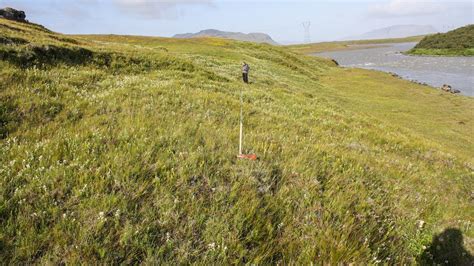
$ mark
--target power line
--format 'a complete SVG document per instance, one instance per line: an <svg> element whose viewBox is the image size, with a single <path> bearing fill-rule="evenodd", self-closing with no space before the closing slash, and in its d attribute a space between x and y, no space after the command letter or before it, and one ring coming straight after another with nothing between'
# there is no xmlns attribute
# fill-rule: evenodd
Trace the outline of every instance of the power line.
<svg viewBox="0 0 474 266"><path fill-rule="evenodd" d="M311 23L310 21L305 21L301 23L303 24L302 25L304 29L304 42L306 43L310 43L311 41L310 29Z"/></svg>

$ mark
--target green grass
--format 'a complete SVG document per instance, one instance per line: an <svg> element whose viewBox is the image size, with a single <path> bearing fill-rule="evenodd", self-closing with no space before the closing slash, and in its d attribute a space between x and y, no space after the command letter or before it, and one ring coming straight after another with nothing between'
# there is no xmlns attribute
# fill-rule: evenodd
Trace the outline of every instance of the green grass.
<svg viewBox="0 0 474 266"><path fill-rule="evenodd" d="M434 237L447 228L457 228L464 236L466 248L472 252L474 234L472 228L473 131L472 98L444 93L438 90L397 79L380 72L336 68L329 60L296 54L287 48L210 38L185 40L131 36L67 36L50 32L42 28L0 19L0 124L0 261L12 264L80 263L235 264L378 264L422 263ZM245 152L255 152L260 158L255 162L237 160L239 117L239 90L244 88L245 134ZM239 66L243 60L252 66L250 86L242 86Z"/></svg>
<svg viewBox="0 0 474 266"><path fill-rule="evenodd" d="M446 33L441 34L441 33L425 37L412 49L407 53L410 54L417 55L440 56L474 56L474 25L467 25L467 26L456 29Z"/></svg>
<svg viewBox="0 0 474 266"><path fill-rule="evenodd" d="M406 53L409 54L414 55L435 56L474 56L474 48L464 49L431 49L417 48L411 50Z"/></svg>
<svg viewBox="0 0 474 266"><path fill-rule="evenodd" d="M307 54L317 53L331 51L348 50L363 49L368 49L377 47L381 44L403 43L406 42L417 42L423 39L424 36L412 36L414 37L398 38L387 39L365 40L337 41L333 42L326 42L306 44L292 45L286 46L293 51L298 53Z"/></svg>

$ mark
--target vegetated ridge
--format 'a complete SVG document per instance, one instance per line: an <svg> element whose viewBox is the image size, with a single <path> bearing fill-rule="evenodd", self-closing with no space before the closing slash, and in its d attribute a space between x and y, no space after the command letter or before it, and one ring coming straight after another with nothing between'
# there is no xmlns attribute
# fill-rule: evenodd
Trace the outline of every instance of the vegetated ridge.
<svg viewBox="0 0 474 266"><path fill-rule="evenodd" d="M453 265L469 262L472 251L473 131L472 98L453 95L392 77L388 74L367 70L338 68L328 60L296 54L287 48L215 38L183 39L122 36L71 36L54 33L41 27L0 19L0 261L10 264L50 263L123 264L309 264L315 261L322 264L392 264L431 263L448 258ZM241 88L244 92L244 145L246 153L255 152L260 159L256 162L237 160ZM250 85L244 86L241 80L240 65L243 60L251 65Z"/></svg>
<svg viewBox="0 0 474 266"><path fill-rule="evenodd" d="M177 38L193 38L212 37L223 38L243 41L247 41L257 43L266 43L274 45L278 45L268 34L262 33L249 33L247 34L239 32L231 32L221 31L213 29L206 29L208 30L203 30L197 33L193 33L177 34L172 37Z"/></svg>
<svg viewBox="0 0 474 266"><path fill-rule="evenodd" d="M327 42L315 43L293 45L286 46L293 51L298 53L309 54L332 51L349 50L363 49L378 48L382 44L402 43L411 42L418 42L426 36L409 36L411 37L399 38L386 39L364 40L342 41Z"/></svg>
<svg viewBox="0 0 474 266"><path fill-rule="evenodd" d="M413 49L408 52L409 54L420 55L440 55L463 56L474 56L474 25L469 25L462 27L446 33L440 33L433 35L427 36L418 43Z"/></svg>

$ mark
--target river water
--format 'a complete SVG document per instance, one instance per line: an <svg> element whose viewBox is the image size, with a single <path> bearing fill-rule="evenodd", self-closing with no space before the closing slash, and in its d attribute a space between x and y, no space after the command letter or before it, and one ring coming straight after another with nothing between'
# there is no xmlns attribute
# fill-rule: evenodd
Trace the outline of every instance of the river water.
<svg viewBox="0 0 474 266"><path fill-rule="evenodd" d="M397 44L382 45L376 48L352 50L316 53L315 55L334 59L342 66L377 70L395 73L405 79L426 83L435 87L440 87L444 84L449 84L455 89L459 89L463 95L474 96L474 57L443 57L409 56L399 53L409 50L417 44L415 43L399 43Z"/></svg>

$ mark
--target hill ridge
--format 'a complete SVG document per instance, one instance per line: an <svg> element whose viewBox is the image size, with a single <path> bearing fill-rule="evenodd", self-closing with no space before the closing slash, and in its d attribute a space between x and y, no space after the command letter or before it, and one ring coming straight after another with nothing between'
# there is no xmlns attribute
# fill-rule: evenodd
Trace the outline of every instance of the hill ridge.
<svg viewBox="0 0 474 266"><path fill-rule="evenodd" d="M436 33L439 31L431 25L415 25L397 25L376 29L365 33L360 35L344 38L344 40L368 40L379 39L400 38L404 38L412 36L416 36Z"/></svg>
<svg viewBox="0 0 474 266"><path fill-rule="evenodd" d="M202 30L196 33L191 33L177 34L172 37L175 38L185 38L208 37L215 37L231 39L243 41L246 41L258 43L266 43L274 45L278 44L267 34L263 33L248 33L236 32L222 31L214 29L205 29L207 30Z"/></svg>

